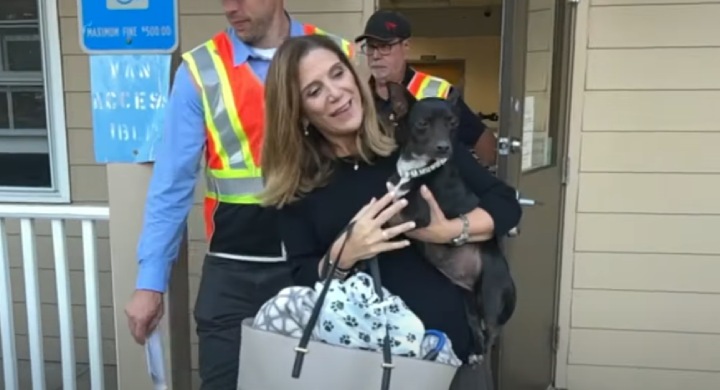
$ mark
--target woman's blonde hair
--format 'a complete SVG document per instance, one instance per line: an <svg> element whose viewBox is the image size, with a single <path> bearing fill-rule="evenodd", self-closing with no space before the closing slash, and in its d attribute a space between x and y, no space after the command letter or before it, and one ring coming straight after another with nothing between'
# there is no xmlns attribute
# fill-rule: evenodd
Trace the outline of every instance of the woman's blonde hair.
<svg viewBox="0 0 720 390"><path fill-rule="evenodd" d="M316 49L324 49L333 52L352 74L361 94L363 119L356 138L358 157L370 164L375 156L389 156L396 146L388 126L380 123L374 105L373 97L368 84L360 79L357 71L343 52L331 39L321 35L309 35L287 39L278 49L270 65L265 86L265 131L261 162L261 166L265 182L265 189L261 195L262 204L279 208L296 200L315 189L326 184L333 171L335 157L327 140L313 128L307 135L303 123L302 96L299 81L299 64L308 53Z"/></svg>

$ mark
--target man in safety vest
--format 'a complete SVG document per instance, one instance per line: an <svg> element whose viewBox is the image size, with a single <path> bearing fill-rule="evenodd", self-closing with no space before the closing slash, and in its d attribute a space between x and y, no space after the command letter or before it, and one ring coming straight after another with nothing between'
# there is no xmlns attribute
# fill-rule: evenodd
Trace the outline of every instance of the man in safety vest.
<svg viewBox="0 0 720 390"><path fill-rule="evenodd" d="M224 0L222 4L230 26L206 42L183 54L183 61L176 73L168 104L163 139L159 148L148 193L143 227L138 248L139 272L134 293L126 307L130 330L137 342L142 344L163 315L163 297L192 204L197 175L202 159L206 186L204 201L205 230L208 246L194 311L199 342L199 370L203 389L235 389L237 383L241 321L256 314L262 304L291 282L290 271L276 225L276 210L261 207L257 197L263 186L259 162L264 129L264 80L276 48L289 36L326 33L311 25L301 23L286 14L283 0ZM352 43L330 35L348 55L352 57Z"/></svg>
<svg viewBox="0 0 720 390"><path fill-rule="evenodd" d="M362 42L361 47L363 51L367 56L368 65L372 74L370 81L376 97L376 105L382 109L389 108L386 83L391 82L402 83L418 99L428 97L437 97L446 98L453 87L450 83L443 79L414 70L407 63L409 52L411 32L410 22L398 12L386 10L381 10L374 13L368 20L363 34L356 38L355 42ZM474 112L460 98L460 121L457 135L460 142L471 148L475 148L485 127Z"/></svg>

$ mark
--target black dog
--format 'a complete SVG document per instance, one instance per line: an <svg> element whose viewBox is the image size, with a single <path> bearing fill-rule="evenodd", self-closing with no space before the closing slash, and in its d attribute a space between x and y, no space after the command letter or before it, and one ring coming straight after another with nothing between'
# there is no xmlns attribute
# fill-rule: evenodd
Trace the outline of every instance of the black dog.
<svg viewBox="0 0 720 390"><path fill-rule="evenodd" d="M415 221L418 228L429 226L431 216L429 206L420 193L420 186L425 185L431 191L446 217L450 219L456 218L473 210L479 203L477 196L467 188L454 165L450 161L452 154L454 132L459 123L456 105L458 94L451 94L448 99L428 98L417 100L400 84L390 83L388 89L392 112L381 116L390 120L395 127L395 134L400 150L396 174L390 178L389 184L400 196L404 196L409 202L398 217L391 221L393 225L410 220ZM414 242L424 253L427 259L454 283L467 291L466 304L469 323L475 340L475 355L470 357L471 363L479 363L492 347L502 326L509 320L515 310L516 296L515 287L506 258L500 250L497 238L479 243L467 243L457 246Z"/></svg>

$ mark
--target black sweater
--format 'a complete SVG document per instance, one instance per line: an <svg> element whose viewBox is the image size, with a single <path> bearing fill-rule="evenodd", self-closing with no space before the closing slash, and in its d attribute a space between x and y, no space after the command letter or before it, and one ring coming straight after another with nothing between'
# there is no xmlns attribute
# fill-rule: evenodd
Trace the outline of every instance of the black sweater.
<svg viewBox="0 0 720 390"><path fill-rule="evenodd" d="M397 153L389 157L377 159L372 165L360 164L357 170L348 162L338 161L336 170L327 186L318 189L296 202L284 207L280 212L281 236L286 248L289 261L295 264L295 284L313 286L318 279L318 261L328 250L339 233L361 207L373 197L379 198L387 192L385 183L394 172ZM471 334L466 320L462 291L427 262L414 246L378 255L383 285L392 293L398 295L423 322L426 328L443 331L451 338L456 354L465 361L472 348ZM480 206L494 218L496 235L503 235L520 222L521 210L516 198L514 189L501 182L475 161L467 150L456 145L453 159L462 177L470 189L480 197Z"/></svg>

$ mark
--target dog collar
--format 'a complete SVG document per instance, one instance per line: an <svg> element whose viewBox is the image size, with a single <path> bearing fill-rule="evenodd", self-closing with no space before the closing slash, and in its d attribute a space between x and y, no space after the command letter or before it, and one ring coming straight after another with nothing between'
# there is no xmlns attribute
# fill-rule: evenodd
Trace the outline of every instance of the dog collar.
<svg viewBox="0 0 720 390"><path fill-rule="evenodd" d="M410 169L402 171L398 170L398 173L402 179L411 179L420 177L426 175L442 166L447 162L447 158L437 160L431 164L423 167Z"/></svg>
<svg viewBox="0 0 720 390"><path fill-rule="evenodd" d="M401 158L398 159L396 171L399 179L397 183L388 182L387 187L389 192L394 192L396 197L402 197L408 193L410 187L407 185L415 178L417 178L427 174L439 168L447 162L447 158L435 160L432 164L419 167L415 167L424 161L412 160L404 160Z"/></svg>

